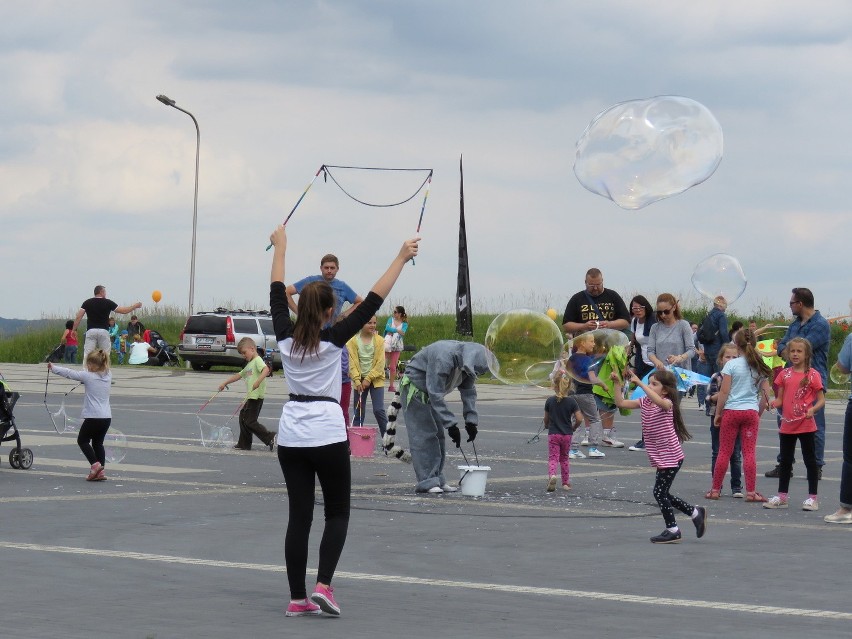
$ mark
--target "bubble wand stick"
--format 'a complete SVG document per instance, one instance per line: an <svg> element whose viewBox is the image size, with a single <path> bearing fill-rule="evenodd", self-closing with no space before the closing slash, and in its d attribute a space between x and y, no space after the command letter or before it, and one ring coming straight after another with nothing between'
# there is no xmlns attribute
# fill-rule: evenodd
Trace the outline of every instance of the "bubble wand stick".
<svg viewBox="0 0 852 639"><path fill-rule="evenodd" d="M283 222L283 226L285 226L303 199L310 189L317 178L325 169L324 163L318 170L315 175L311 181L307 186L288 215ZM266 247L266 251L271 249L273 245L271 243Z"/></svg>
<svg viewBox="0 0 852 639"><path fill-rule="evenodd" d="M416 230L416 234L419 236L423 218L431 184L433 173L430 169L426 182L426 189L424 193L424 198L422 203L421 210ZM414 258L412 258L412 265L416 264Z"/></svg>

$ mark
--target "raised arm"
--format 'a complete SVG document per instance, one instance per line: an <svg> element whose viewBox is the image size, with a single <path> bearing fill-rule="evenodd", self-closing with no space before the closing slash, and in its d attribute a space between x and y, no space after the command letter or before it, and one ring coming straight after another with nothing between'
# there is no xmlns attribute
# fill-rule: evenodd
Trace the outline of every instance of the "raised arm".
<svg viewBox="0 0 852 639"><path fill-rule="evenodd" d="M84 308L80 308L77 313L73 326L71 330L76 330L86 312Z"/></svg>
<svg viewBox="0 0 852 639"><path fill-rule="evenodd" d="M137 301L131 305L125 306L117 306L115 309L115 313L120 314L126 314L131 312L142 307L141 301Z"/></svg>
<svg viewBox="0 0 852 639"><path fill-rule="evenodd" d="M270 241L274 246L270 280L271 283L279 282L283 284L285 280L285 258L287 243L287 236L286 231L283 225L279 225L273 232L270 237Z"/></svg>

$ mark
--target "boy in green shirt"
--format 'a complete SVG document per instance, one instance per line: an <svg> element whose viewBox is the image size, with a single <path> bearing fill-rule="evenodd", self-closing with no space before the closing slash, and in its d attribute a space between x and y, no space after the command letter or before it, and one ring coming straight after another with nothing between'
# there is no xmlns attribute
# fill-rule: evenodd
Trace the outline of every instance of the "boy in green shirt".
<svg viewBox="0 0 852 639"><path fill-rule="evenodd" d="M248 363L243 370L224 381L219 387L219 391L223 391L228 385L241 379L245 379L248 392L239 416L240 435L234 448L238 450L250 450L252 443L252 434L256 435L272 452L276 438L275 433L268 430L258 422L258 416L263 404L266 387L266 377L271 374L271 370L258 354L256 345L252 337L243 337L237 345L238 351Z"/></svg>

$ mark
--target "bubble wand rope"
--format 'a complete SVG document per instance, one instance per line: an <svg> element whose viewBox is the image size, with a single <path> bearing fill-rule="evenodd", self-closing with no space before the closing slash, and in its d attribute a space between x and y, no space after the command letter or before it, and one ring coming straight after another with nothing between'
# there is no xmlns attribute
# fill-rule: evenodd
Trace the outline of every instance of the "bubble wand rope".
<svg viewBox="0 0 852 639"><path fill-rule="evenodd" d="M540 434L545 430L544 420L542 420L538 431L525 443L529 444L540 441Z"/></svg>
<svg viewBox="0 0 852 639"><path fill-rule="evenodd" d="M311 181L307 186L288 215L283 222L283 226L285 226L312 186L318 177L325 169L325 165L322 165L318 170L315 175ZM266 248L266 251L270 250L274 244L270 243Z"/></svg>
<svg viewBox="0 0 852 639"><path fill-rule="evenodd" d="M50 418L54 428L57 434L64 434L66 431L66 421L63 417L63 431L59 430L54 417L54 413L52 413L47 405L47 397L50 368L48 368L45 384L45 389L43 403L46 410ZM63 395L59 410L56 414L58 415L60 411L65 414L64 406L65 401L69 394L78 388L82 383L78 383Z"/></svg>

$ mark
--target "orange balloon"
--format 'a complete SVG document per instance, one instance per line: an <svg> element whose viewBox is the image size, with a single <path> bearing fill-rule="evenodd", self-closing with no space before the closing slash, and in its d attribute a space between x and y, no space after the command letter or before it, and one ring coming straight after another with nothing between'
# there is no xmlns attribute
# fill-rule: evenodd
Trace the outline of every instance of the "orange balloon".
<svg viewBox="0 0 852 639"><path fill-rule="evenodd" d="M162 299L162 295L161 291L157 290L154 290L151 295L152 299L155 303L159 303Z"/></svg>

